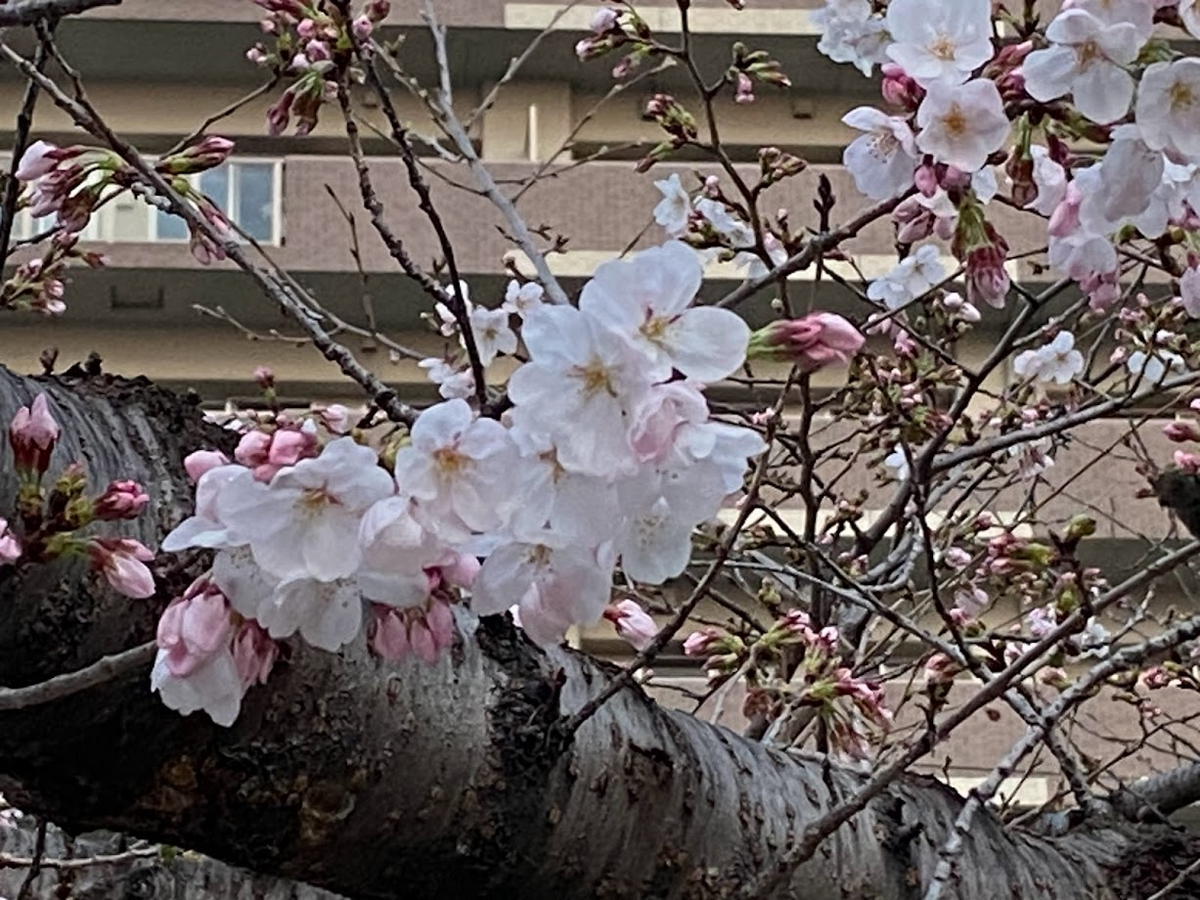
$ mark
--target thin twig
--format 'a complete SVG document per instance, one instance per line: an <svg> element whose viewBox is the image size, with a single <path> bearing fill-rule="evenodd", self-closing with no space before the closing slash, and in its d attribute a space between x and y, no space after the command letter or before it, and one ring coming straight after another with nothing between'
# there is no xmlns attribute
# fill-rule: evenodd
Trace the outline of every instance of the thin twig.
<svg viewBox="0 0 1200 900"><path fill-rule="evenodd" d="M131 861L160 855L161 851L157 846L133 848L116 854L63 859L53 858L40 860L40 867L45 869L68 870L107 865L117 865ZM36 861L32 858L18 857L0 853L0 868L24 868L33 866Z"/></svg>
<svg viewBox="0 0 1200 900"><path fill-rule="evenodd" d="M274 75L272 79L208 117L192 132L181 139L162 155L170 156L181 151L203 136L211 126L233 114L248 104L270 92L279 82L279 75Z"/></svg>
<svg viewBox="0 0 1200 900"><path fill-rule="evenodd" d="M0 7L0 27L23 25L30 25L40 21L78 14L97 7L119 5L123 0L14 0Z"/></svg>
<svg viewBox="0 0 1200 900"><path fill-rule="evenodd" d="M506 220L513 238L532 263L549 299L556 304L568 304L567 295L550 269L544 254L537 246L527 226L508 197L502 192L480 159L465 129L453 110L448 59L445 40L445 29L439 26L430 0L424 0L424 15L435 44L435 52L441 77L438 106L441 123L463 157L480 187Z"/></svg>
<svg viewBox="0 0 1200 900"><path fill-rule="evenodd" d="M45 846L47 823L43 818L38 823L35 839L35 846L33 856L30 861L29 870L18 892L17 900L27 900L32 896L33 884L40 873Z"/></svg>
<svg viewBox="0 0 1200 900"><path fill-rule="evenodd" d="M151 663L155 657L158 648L153 640L117 654L109 655L82 669L57 676L36 684L18 688L0 688L0 712L20 710L59 700L119 678L131 671Z"/></svg>
<svg viewBox="0 0 1200 900"><path fill-rule="evenodd" d="M28 146L33 119L33 114L40 91L38 84L30 79L26 84L21 106L16 118L11 160L0 203L0 262L7 260L22 185L16 176L22 158ZM36 49L33 64L37 72L43 72L50 56L49 49L45 41L41 41Z"/></svg>

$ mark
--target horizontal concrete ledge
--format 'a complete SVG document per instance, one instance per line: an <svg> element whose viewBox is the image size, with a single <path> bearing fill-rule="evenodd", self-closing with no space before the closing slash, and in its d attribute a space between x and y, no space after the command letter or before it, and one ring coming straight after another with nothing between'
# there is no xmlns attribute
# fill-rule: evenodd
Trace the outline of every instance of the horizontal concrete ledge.
<svg viewBox="0 0 1200 900"><path fill-rule="evenodd" d="M695 33L819 36L821 32L811 18L813 10L757 8L738 11L728 7L706 8L693 7L689 13L689 30ZM587 32L596 9L592 6L578 5L562 13L564 3L506 3L504 7L504 27L516 30L546 30ZM675 34L681 31L680 13L675 6L637 6L637 11L652 31Z"/></svg>

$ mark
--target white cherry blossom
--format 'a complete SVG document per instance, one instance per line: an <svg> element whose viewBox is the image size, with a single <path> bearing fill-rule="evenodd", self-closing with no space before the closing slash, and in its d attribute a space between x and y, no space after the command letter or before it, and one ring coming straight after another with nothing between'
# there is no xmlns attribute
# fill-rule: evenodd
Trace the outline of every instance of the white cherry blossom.
<svg viewBox="0 0 1200 900"><path fill-rule="evenodd" d="M734 372L744 362L750 331L742 318L732 311L711 307L692 307L703 277L702 265L691 247L674 241L638 254L631 260L614 260L601 265L581 293L579 308L588 317L625 339L648 360L647 374L654 381L665 380L675 368L688 377L707 382L719 380Z"/></svg>
<svg viewBox="0 0 1200 900"><path fill-rule="evenodd" d="M513 373L507 389L515 407L510 413L514 429L548 436L555 442L559 463L572 472L608 476L634 468L627 438L629 408L651 384L648 359L634 350L629 342L572 306L548 306L525 323L522 336L532 359Z"/></svg>
<svg viewBox="0 0 1200 900"><path fill-rule="evenodd" d="M1065 199L1067 182L1065 168L1051 157L1049 151L1044 145L1032 144L1030 150L1033 166L1032 174L1034 183L1037 188L1037 196L1034 201L1026 205L1026 209L1031 209L1047 217L1051 216L1059 204Z"/></svg>
<svg viewBox="0 0 1200 900"><path fill-rule="evenodd" d="M358 636L362 622L362 597L356 579L346 578L330 581L301 578L281 582L270 597L259 606L255 617L261 626L274 638L283 638L299 632L306 642L320 649L335 651Z"/></svg>
<svg viewBox="0 0 1200 900"><path fill-rule="evenodd" d="M1200 269L1193 266L1187 268L1180 279L1180 293L1182 305L1189 316L1195 319L1200 319Z"/></svg>
<svg viewBox="0 0 1200 900"><path fill-rule="evenodd" d="M516 501L505 490L517 457L515 445L505 426L491 419L476 418L465 400L455 399L435 405L422 412L411 429L412 442L397 452L394 468L396 482L402 495L422 501L431 519L458 519L472 530L485 531L500 526Z"/></svg>
<svg viewBox="0 0 1200 900"><path fill-rule="evenodd" d="M858 190L872 200L884 200L898 195L911 187L918 160L914 136L906 120L900 117L889 116L872 107L862 106L850 111L841 120L847 126L866 132L847 146L843 154L843 163L854 179Z"/></svg>
<svg viewBox="0 0 1200 900"><path fill-rule="evenodd" d="M1161 150L1178 157L1189 157L1200 154L1200 58L1185 57L1171 62L1154 63L1145 69L1138 87L1135 111L1137 126L1146 145L1153 150Z"/></svg>
<svg viewBox="0 0 1200 900"><path fill-rule="evenodd" d="M186 676L180 677L172 674L168 665L168 650L159 649L151 674L151 691L157 691L166 706L185 716L202 709L216 724L226 727L231 726L239 715L241 701L245 691L230 648L226 646Z"/></svg>
<svg viewBox="0 0 1200 900"><path fill-rule="evenodd" d="M935 83L931 85L917 112L917 123L920 129L915 140L920 150L965 172L972 173L984 166L989 156L1003 146L1011 128L999 91L994 82L987 79L976 79L960 86Z"/></svg>
<svg viewBox="0 0 1200 900"><path fill-rule="evenodd" d="M873 14L869 0L826 0L826 6L809 14L821 37L817 46L817 50L835 62L854 64L864 75L869 76L876 64L881 64L887 60L886 49L891 41L883 17Z"/></svg>
<svg viewBox="0 0 1200 900"><path fill-rule="evenodd" d="M395 492L391 477L378 464L377 453L346 436L330 442L316 458L304 460L277 473L264 493L245 498L238 508L231 510L227 518L246 534L256 563L270 574L281 579L312 578L326 582L352 575L362 559L357 534L362 513L374 502Z"/></svg>
<svg viewBox="0 0 1200 900"><path fill-rule="evenodd" d="M902 67L906 74L928 89L932 83L961 84L991 58L994 52L991 40L992 0L955 0L951 4L935 0L890 0L886 16L887 28L894 41L887 49L888 56Z"/></svg>
<svg viewBox="0 0 1200 900"><path fill-rule="evenodd" d="M1082 353L1074 347L1074 334L1065 330L1058 333L1052 341L1037 349L1024 351L1017 356L1013 363L1013 371L1018 377L1041 383L1052 382L1061 385L1068 384L1083 372L1085 362Z"/></svg>
<svg viewBox="0 0 1200 900"><path fill-rule="evenodd" d="M498 547L484 563L472 586L471 608L479 615L497 614L508 610L516 599L521 626L536 643L550 645L559 642L572 624L592 624L599 620L609 600L612 569L594 550L573 546L553 547L543 544L511 543Z"/></svg>
<svg viewBox="0 0 1200 900"><path fill-rule="evenodd" d="M622 509L628 517L616 540L614 549L620 554L622 569L631 579L657 585L682 573L691 555L691 533L694 526L715 515L725 494L714 463L701 462L688 466L659 473L645 470L619 486Z"/></svg>
<svg viewBox="0 0 1200 900"><path fill-rule="evenodd" d="M441 358L433 357L419 361L418 366L426 371L430 381L439 386L439 394L446 399L465 399L474 395L474 376L469 368L459 369Z"/></svg>
<svg viewBox="0 0 1200 900"><path fill-rule="evenodd" d="M671 174L667 179L655 181L654 186L662 193L662 198L653 211L655 221L664 228L670 237L681 237L687 230L693 207L691 198L683 187L678 174Z"/></svg>
<svg viewBox="0 0 1200 900"><path fill-rule="evenodd" d="M868 298L882 303L890 310L897 310L921 296L945 279L946 275L937 246L933 244L923 244L902 260L884 277L873 282L868 288Z"/></svg>
<svg viewBox="0 0 1200 900"><path fill-rule="evenodd" d="M1134 377L1152 385L1160 384L1169 374L1178 375L1187 372L1186 362L1179 354L1157 347L1150 354L1140 349L1130 354L1126 362L1127 369Z"/></svg>
<svg viewBox="0 0 1200 900"><path fill-rule="evenodd" d="M1047 102L1071 94L1080 113L1093 121L1104 124L1120 119L1127 113L1134 94L1134 79L1125 69L1136 59L1142 43L1137 26L1127 22L1113 24L1105 22L1085 9L1064 9L1047 27L1046 36L1052 43L1051 47L1030 53L1022 67L1026 91L1036 100Z"/></svg>
<svg viewBox="0 0 1200 900"><path fill-rule="evenodd" d="M500 354L510 355L516 352L518 344L516 334L511 328L509 322L510 313L506 308L490 309L476 306L470 313L471 328L481 364L487 366Z"/></svg>
<svg viewBox="0 0 1200 900"><path fill-rule="evenodd" d="M522 284L515 280L510 280L507 286L503 308L520 317L524 318L536 312L544 302L544 288L536 282L527 282Z"/></svg>

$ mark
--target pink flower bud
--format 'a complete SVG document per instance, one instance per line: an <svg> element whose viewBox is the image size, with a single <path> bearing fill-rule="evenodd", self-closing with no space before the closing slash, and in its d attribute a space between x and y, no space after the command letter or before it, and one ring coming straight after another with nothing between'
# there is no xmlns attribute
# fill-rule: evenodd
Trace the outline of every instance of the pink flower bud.
<svg viewBox="0 0 1200 900"><path fill-rule="evenodd" d="M249 687L257 683L265 683L272 669L278 654L278 644L255 621L247 620L242 624L233 640L232 650L235 666L244 686Z"/></svg>
<svg viewBox="0 0 1200 900"><path fill-rule="evenodd" d="M644 650L655 638L659 630L656 622L633 599L626 599L606 609L603 614L604 618L613 623L617 634L639 651Z"/></svg>
<svg viewBox="0 0 1200 900"><path fill-rule="evenodd" d="M360 42L365 42L370 39L374 29L374 24L368 16L364 14L359 16L352 21L351 26L351 30L356 40Z"/></svg>
<svg viewBox="0 0 1200 900"><path fill-rule="evenodd" d="M9 527L7 520L0 518L0 566L14 563L21 557L22 549L19 540Z"/></svg>
<svg viewBox="0 0 1200 900"><path fill-rule="evenodd" d="M149 501L149 497L137 482L129 480L111 482L107 489L96 501L94 507L94 514L97 519L106 521L136 518Z"/></svg>
<svg viewBox="0 0 1200 900"><path fill-rule="evenodd" d="M735 94L735 102L741 104L748 104L754 102L755 98L753 92L753 82L747 74L740 72L736 75Z"/></svg>
<svg viewBox="0 0 1200 900"><path fill-rule="evenodd" d="M260 365L255 368L253 374L253 378L260 388L266 390L275 387L275 376L271 368L264 365Z"/></svg>
<svg viewBox="0 0 1200 900"><path fill-rule="evenodd" d="M243 435L234 453L235 460L243 465L250 467L256 467L266 464L268 460L268 455L272 442L272 436L266 432L259 430L252 430Z"/></svg>
<svg viewBox="0 0 1200 900"><path fill-rule="evenodd" d="M865 338L849 321L834 313L821 312L811 314L800 319L776 321L752 334L748 350L748 358L794 363L806 371L814 371L828 365L848 362L865 343Z"/></svg>
<svg viewBox="0 0 1200 900"><path fill-rule="evenodd" d="M936 171L932 166L926 165L922 165L914 172L914 185L925 197L932 197L937 191L940 186Z"/></svg>
<svg viewBox="0 0 1200 900"><path fill-rule="evenodd" d="M175 598L163 613L158 625L156 642L160 649L167 651L165 659L168 670L176 677L186 677L202 666L220 651L227 648L231 631L230 608L226 597L216 586L206 579L200 579L191 586L183 596Z"/></svg>
<svg viewBox="0 0 1200 900"><path fill-rule="evenodd" d="M351 410L342 404L331 404L330 406L316 409L315 411L322 425L331 433L342 435L347 434L351 430L352 414Z"/></svg>
<svg viewBox="0 0 1200 900"><path fill-rule="evenodd" d="M136 540L124 538L94 538L88 542L87 549L93 571L101 573L114 589L127 596L138 599L154 596L155 587L153 575L145 563L154 559L154 553Z"/></svg>
<svg viewBox="0 0 1200 900"><path fill-rule="evenodd" d="M410 651L407 623L402 619L399 611L391 607L380 604L371 604L372 619L369 631L371 648L381 658L395 662L401 661Z"/></svg>
<svg viewBox="0 0 1200 900"><path fill-rule="evenodd" d="M1185 419L1176 419L1164 427L1163 432L1170 441L1181 443L1191 441L1200 441L1200 425L1195 420Z"/></svg>
<svg viewBox="0 0 1200 900"><path fill-rule="evenodd" d="M318 448L316 436L314 432L296 428L280 428L272 435L267 457L268 464L276 467L293 466L302 459L316 457Z"/></svg>
<svg viewBox="0 0 1200 900"><path fill-rule="evenodd" d="M20 472L43 475L49 467L50 457L60 434L60 428L50 413L46 394L39 394L29 407L21 407L14 416L9 429L9 439L14 455L15 468Z"/></svg>
<svg viewBox="0 0 1200 900"><path fill-rule="evenodd" d="M184 466L190 480L196 483L203 474L211 469L229 464L230 460L225 454L218 451L206 450L200 450L189 454L184 460Z"/></svg>
<svg viewBox="0 0 1200 900"><path fill-rule="evenodd" d="M684 642L683 649L686 656L699 656L706 655L712 645L724 636L715 628L707 627L700 630L692 632Z"/></svg>

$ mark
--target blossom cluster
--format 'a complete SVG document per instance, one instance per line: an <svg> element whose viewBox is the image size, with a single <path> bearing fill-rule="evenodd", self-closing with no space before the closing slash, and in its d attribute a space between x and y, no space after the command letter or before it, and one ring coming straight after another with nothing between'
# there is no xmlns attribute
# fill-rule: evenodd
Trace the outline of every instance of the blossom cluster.
<svg viewBox="0 0 1200 900"><path fill-rule="evenodd" d="M996 166L1003 164L1018 205L1047 219L1049 264L1075 281L1099 311L1116 301L1120 243L1132 233L1153 241L1165 240L1173 227L1195 228L1200 204L1200 144L1196 114L1200 85L1200 59L1171 52L1154 34L1157 20L1180 24L1200 36L1195 4L1170 0L1067 0L1039 39L997 48L993 42L993 4L988 0L891 0L881 13L867 0L830 0L815 14L824 34L818 47L835 61L854 63L865 73L883 68L883 94L895 113L862 106L843 120L865 134L847 148L843 160L861 192L874 199L897 197L916 189L894 214L906 240L934 233L948 241L967 270L970 290L994 305L1003 305L1008 285L1001 269L1008 246L981 221L978 208L995 192ZM1090 139L1108 145L1098 161L1067 152L1069 140ZM1197 282L1190 259L1184 284Z"/></svg>
<svg viewBox="0 0 1200 900"><path fill-rule="evenodd" d="M347 18L339 4L308 3L297 0L253 0L268 13L259 23L268 40L255 45L246 54L248 61L293 80L267 112L268 131L273 135L283 134L295 118L295 134L308 135L317 125L322 104L336 99L338 90L338 64L349 62L356 48L365 54L370 52L369 42L378 24L388 16L391 6L389 0L367 0L358 14Z"/></svg>
<svg viewBox="0 0 1200 900"><path fill-rule="evenodd" d="M555 643L572 625L594 623L606 612L617 563L627 580L655 584L680 574L689 561L693 528L716 515L726 497L740 488L750 459L767 449L756 431L711 420L703 385L730 375L745 361L750 331L737 314L692 304L703 278L701 262L690 246L674 241L599 268L574 307L533 301L498 311L518 318L528 358L507 381L512 408L499 420L479 416L463 398L450 398L421 412L401 447L383 455L346 434L321 445L315 422L277 418L273 427L246 431L232 461L208 451L190 461L197 480L195 513L162 541L166 552L197 546L217 550L213 568L170 615L182 623L193 606L206 626L194 642L172 624L154 681L165 702L186 712L201 707L224 723L250 680L246 672L264 672L271 642L297 634L314 647L333 651L349 643L367 627L374 651L391 659L409 652L431 661L454 640L453 603L466 591L478 616L514 610L522 628L538 643ZM508 328L507 322L473 313L470 320L488 360L515 345L486 334ZM255 623L256 666L237 667L237 634L226 622ZM652 624L619 604L610 615L630 635L643 640Z"/></svg>
<svg viewBox="0 0 1200 900"><path fill-rule="evenodd" d="M43 257L22 264L0 294L0 304L32 308L55 314L64 311L62 271L68 258L78 258L94 268L104 264L101 255L74 249L80 234L87 226L95 209L135 186L136 175L115 152L78 145L62 147L40 140L30 145L22 155L14 176L29 187L24 203L35 220L54 216L49 247ZM167 179L172 189L222 236L231 231L227 217L213 201L195 188L187 176L219 166L231 155L235 144L227 138L208 134L193 144L161 157L154 164L155 171ZM226 257L222 246L189 223L192 254L203 264Z"/></svg>
<svg viewBox="0 0 1200 900"><path fill-rule="evenodd" d="M87 496L87 477L80 465L70 464L52 481L48 492L44 484L61 431L51 411L47 394L39 394L29 406L19 408L8 428L8 440L19 485L15 523L0 517L0 567L46 562L63 557L86 557L92 570L103 577L114 590L133 598L147 598L155 593L154 575L146 564L154 559L154 552L135 539L110 535L88 536L83 530L94 523L137 519L149 502L149 497L137 482L125 479L112 482L99 495Z"/></svg>

